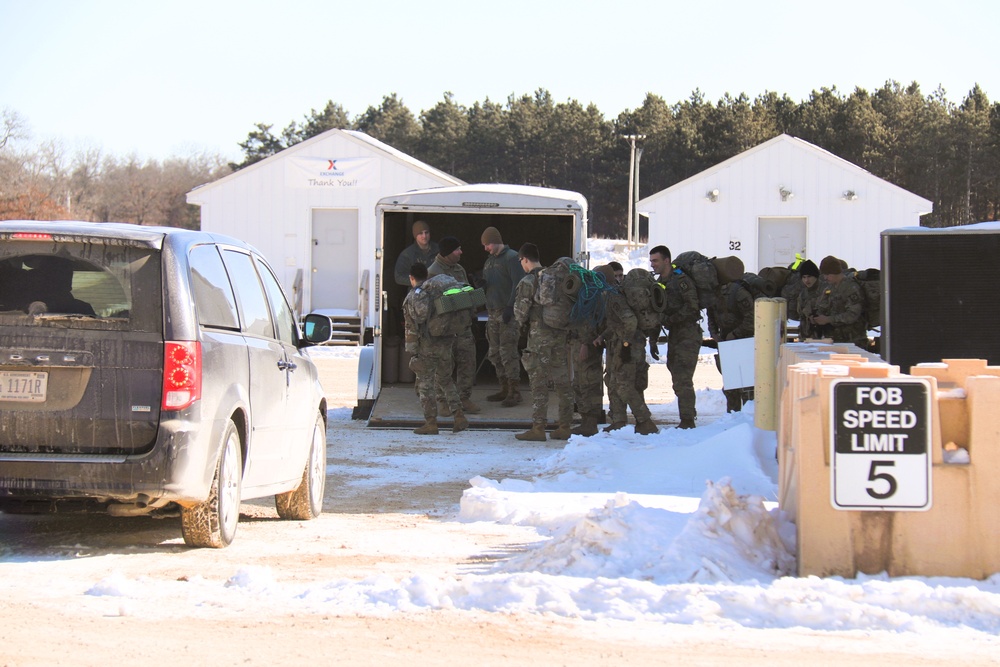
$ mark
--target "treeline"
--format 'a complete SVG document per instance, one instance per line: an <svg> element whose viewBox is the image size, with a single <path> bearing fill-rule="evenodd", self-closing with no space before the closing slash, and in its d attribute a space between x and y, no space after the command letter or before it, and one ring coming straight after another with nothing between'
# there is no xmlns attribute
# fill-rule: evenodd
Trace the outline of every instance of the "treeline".
<svg viewBox="0 0 1000 667"><path fill-rule="evenodd" d="M956 106L940 88L925 96L916 82L905 87L892 80L872 93L859 88L846 95L834 88L822 88L800 103L771 91L752 99L743 94L709 103L697 89L689 99L670 104L657 95L647 94L641 106L609 120L593 105L584 106L575 100L557 103L545 89L497 103L487 99L466 108L447 92L436 105L415 115L395 93L354 117L333 101L278 130L259 122L241 144L243 161L226 166L218 155L142 162L134 157L117 158L91 151L69 157L56 144L24 149L23 122L6 109L0 122L0 218L75 218L101 221L112 220L197 227L199 210L186 204L184 193L333 128L357 129L467 182L500 182L561 188L581 192L590 204L591 232L602 237L624 238L627 215L630 147L624 136L643 135L639 175L640 198L660 191L782 133L802 138L934 203L934 212L922 219L928 226L953 226L1000 218L1000 103L991 103L978 84Z"/></svg>
<svg viewBox="0 0 1000 667"><path fill-rule="evenodd" d="M800 103L771 91L750 100L745 94L709 102L696 90L689 99L672 104L650 93L639 107L608 121L594 105L584 106L574 100L556 103L545 89L497 103L488 100L465 107L447 92L437 104L415 116L394 93L352 120L342 106L331 101L275 134L272 125L258 124L241 145L245 160L232 166L236 170L331 128L356 129L468 182L502 182L564 188L585 194L591 207L591 231L600 236L623 237L627 216L630 146L623 136L644 134L639 170L639 197L651 195L782 133L802 138L934 203L934 213L923 218L925 226L952 226L1000 218L1000 104L990 102L977 84L958 105L949 102L941 88L925 96L916 82L905 87L891 80L873 93L858 88L846 96L834 88L822 88Z"/></svg>
<svg viewBox="0 0 1000 667"><path fill-rule="evenodd" d="M200 209L186 203L186 193L195 187L232 172L221 156L202 155L164 160L140 160L135 156L118 157L104 154L97 148L71 154L56 141L33 146L26 130L26 122L11 109L0 111L0 219L72 219L103 222L114 221L153 225L165 225L196 229L200 227Z"/></svg>

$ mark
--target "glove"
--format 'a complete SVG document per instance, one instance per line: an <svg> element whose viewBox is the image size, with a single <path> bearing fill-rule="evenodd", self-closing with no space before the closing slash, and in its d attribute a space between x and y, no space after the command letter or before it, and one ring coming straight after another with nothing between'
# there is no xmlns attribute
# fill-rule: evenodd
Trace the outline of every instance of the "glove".
<svg viewBox="0 0 1000 667"><path fill-rule="evenodd" d="M658 350L658 346L657 341L655 337L651 337L649 340L649 351L652 359L657 361L660 359Z"/></svg>
<svg viewBox="0 0 1000 667"><path fill-rule="evenodd" d="M514 313L514 310L512 306L508 306L503 309L502 316L502 322L505 324L509 323L513 317Z"/></svg>

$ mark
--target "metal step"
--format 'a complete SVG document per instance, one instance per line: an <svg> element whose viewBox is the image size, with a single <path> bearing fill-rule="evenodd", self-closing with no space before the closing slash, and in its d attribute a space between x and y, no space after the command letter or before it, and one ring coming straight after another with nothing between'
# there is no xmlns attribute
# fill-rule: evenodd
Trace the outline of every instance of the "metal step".
<svg viewBox="0 0 1000 667"><path fill-rule="evenodd" d="M360 345L363 337L362 321L360 317L346 316L330 315L331 325L331 340L322 344L327 345Z"/></svg>

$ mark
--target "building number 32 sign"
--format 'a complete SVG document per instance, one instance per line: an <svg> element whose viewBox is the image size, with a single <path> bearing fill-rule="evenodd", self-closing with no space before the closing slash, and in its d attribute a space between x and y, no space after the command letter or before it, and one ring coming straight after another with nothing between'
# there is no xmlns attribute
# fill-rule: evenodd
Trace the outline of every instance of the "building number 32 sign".
<svg viewBox="0 0 1000 667"><path fill-rule="evenodd" d="M831 501L835 509L851 510L923 511L931 508L930 384L925 380L914 378L894 378L890 380L872 381L845 379L832 381L831 438Z"/></svg>

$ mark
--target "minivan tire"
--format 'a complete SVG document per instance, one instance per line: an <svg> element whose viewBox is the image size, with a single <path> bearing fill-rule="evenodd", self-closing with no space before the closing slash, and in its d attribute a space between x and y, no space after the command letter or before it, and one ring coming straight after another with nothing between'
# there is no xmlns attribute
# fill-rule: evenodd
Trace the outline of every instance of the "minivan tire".
<svg viewBox="0 0 1000 667"><path fill-rule="evenodd" d="M321 514L324 497L326 476L326 423L321 414L317 414L313 432L310 452L300 485L292 491L275 495L275 505L279 517L288 520L312 520Z"/></svg>
<svg viewBox="0 0 1000 667"><path fill-rule="evenodd" d="M241 499L242 461L240 437L234 423L230 419L223 434L221 452L209 496L205 501L193 507L181 509L182 533L186 545L194 547L224 548L233 541L238 524Z"/></svg>

